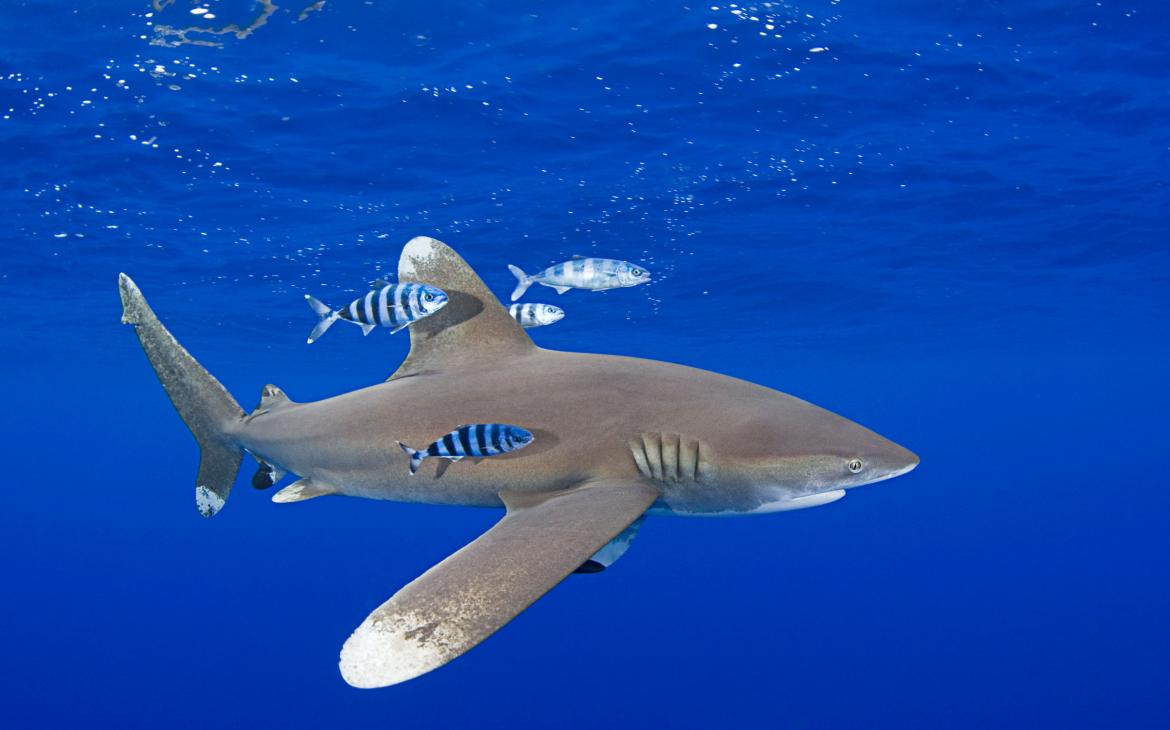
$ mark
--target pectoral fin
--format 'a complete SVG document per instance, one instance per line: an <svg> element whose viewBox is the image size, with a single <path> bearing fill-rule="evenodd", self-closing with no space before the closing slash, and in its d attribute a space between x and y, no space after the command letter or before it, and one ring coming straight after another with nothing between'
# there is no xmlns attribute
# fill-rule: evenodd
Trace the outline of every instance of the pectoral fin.
<svg viewBox="0 0 1170 730"><path fill-rule="evenodd" d="M368 616L343 645L339 667L345 680L354 687L370 688L388 686L408 680L442 666L479 644L571 573L639 518L658 496L658 489L642 482L625 480L594 480L563 491L540 493L502 493L507 512L502 520L484 534L410 583Z"/></svg>
<svg viewBox="0 0 1170 730"><path fill-rule="evenodd" d="M574 572L580 574L598 573L610 567L628 550L645 519L644 515L633 522L629 526L581 565Z"/></svg>

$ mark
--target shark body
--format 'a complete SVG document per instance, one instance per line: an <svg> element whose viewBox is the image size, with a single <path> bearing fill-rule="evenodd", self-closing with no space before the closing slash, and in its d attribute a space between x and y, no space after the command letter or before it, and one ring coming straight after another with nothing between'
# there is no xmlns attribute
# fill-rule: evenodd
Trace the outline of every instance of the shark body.
<svg viewBox="0 0 1170 730"><path fill-rule="evenodd" d="M122 276L123 320L132 324L173 403L201 444L201 462L196 489L197 505L206 517L222 509L245 451L256 457L269 474L293 473L301 478L275 495L274 502L292 502L330 494L402 501L506 508L505 517L489 531L406 586L367 617L344 645L340 665L344 679L356 687L381 687L404 681L443 665L478 644L572 572L606 567L623 554L645 513L703 516L759 513L811 507L837 500L847 489L904 474L919 462L914 454L867 429L807 402L748 382L681 365L624 357L552 351L538 348L464 261L442 242L423 237L410 240L400 257L399 278L438 286L451 297L447 307L410 327L411 353L386 383L312 403L295 403L273 386L266 386L259 408L248 415L161 325L132 281ZM431 459L412 477L407 456L395 443L428 443L461 423L515 422L536 436L532 445L511 454L454 463Z"/></svg>

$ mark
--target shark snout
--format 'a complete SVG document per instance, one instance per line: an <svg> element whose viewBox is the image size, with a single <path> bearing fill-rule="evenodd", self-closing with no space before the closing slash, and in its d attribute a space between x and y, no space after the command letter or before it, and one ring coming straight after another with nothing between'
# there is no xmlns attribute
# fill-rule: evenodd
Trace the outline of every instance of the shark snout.
<svg viewBox="0 0 1170 730"><path fill-rule="evenodd" d="M887 441L881 451L870 458L873 468L873 478L869 483L881 481L903 475L911 471L919 465L920 459L915 453L897 444Z"/></svg>

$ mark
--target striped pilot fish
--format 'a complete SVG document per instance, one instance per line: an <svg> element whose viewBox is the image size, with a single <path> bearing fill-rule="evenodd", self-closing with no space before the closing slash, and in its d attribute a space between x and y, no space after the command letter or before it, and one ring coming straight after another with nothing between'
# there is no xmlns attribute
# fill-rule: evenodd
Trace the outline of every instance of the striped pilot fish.
<svg viewBox="0 0 1170 730"><path fill-rule="evenodd" d="M482 457L493 456L518 450L530 444L534 439L533 434L519 426L504 424L467 424L458 427L423 449L414 449L401 442L396 442L410 458L409 470L412 475L416 473L422 461L427 457L434 456L456 461L466 457Z"/></svg>
<svg viewBox="0 0 1170 730"><path fill-rule="evenodd" d="M562 319L565 314L562 309L554 305L547 304L527 303L521 304L517 303L510 306L508 310L510 315L525 328L533 328L552 324Z"/></svg>
<svg viewBox="0 0 1170 730"><path fill-rule="evenodd" d="M436 312L448 303L448 295L439 288L425 284L406 282L391 284L383 280L373 282L374 288L364 296L355 300L345 307L335 311L325 304L309 295L305 295L306 301L320 319L306 341L313 344L337 320L345 320L360 326L366 336L377 326L391 328L391 333L395 333L413 323Z"/></svg>
<svg viewBox="0 0 1170 730"><path fill-rule="evenodd" d="M511 297L512 302L518 300L533 283L538 283L555 289L560 295L572 288L600 291L616 288L637 286L650 280L650 273L642 266L626 261L578 256L573 256L571 260L551 266L540 272L530 276L518 267L509 264L509 270L519 281Z"/></svg>

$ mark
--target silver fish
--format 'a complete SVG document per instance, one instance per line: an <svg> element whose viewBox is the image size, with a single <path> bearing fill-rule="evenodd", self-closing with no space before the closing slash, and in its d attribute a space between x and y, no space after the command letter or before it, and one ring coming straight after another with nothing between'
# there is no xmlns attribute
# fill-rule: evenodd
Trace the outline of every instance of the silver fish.
<svg viewBox="0 0 1170 730"><path fill-rule="evenodd" d="M416 321L432 314L447 304L448 296L442 290L430 285L407 282L392 284L379 279L372 284L376 287L362 297L354 300L347 306L335 311L325 304L310 295L305 295L306 301L320 319L308 337L307 343L314 343L338 318L362 326L363 333L367 335L378 325L389 328L395 333Z"/></svg>
<svg viewBox="0 0 1170 730"><path fill-rule="evenodd" d="M529 303L519 304L510 305L508 311L511 316L526 329L549 325L561 320L565 314L563 310L557 306L548 304Z"/></svg>
<svg viewBox="0 0 1170 730"><path fill-rule="evenodd" d="M573 256L571 260L551 266L536 274L529 276L517 266L509 265L509 269L519 282L511 296L512 301L517 301L534 282L555 289L560 295L572 288L600 291L616 288L635 286L650 281L650 272L641 266L630 262L612 259Z"/></svg>

